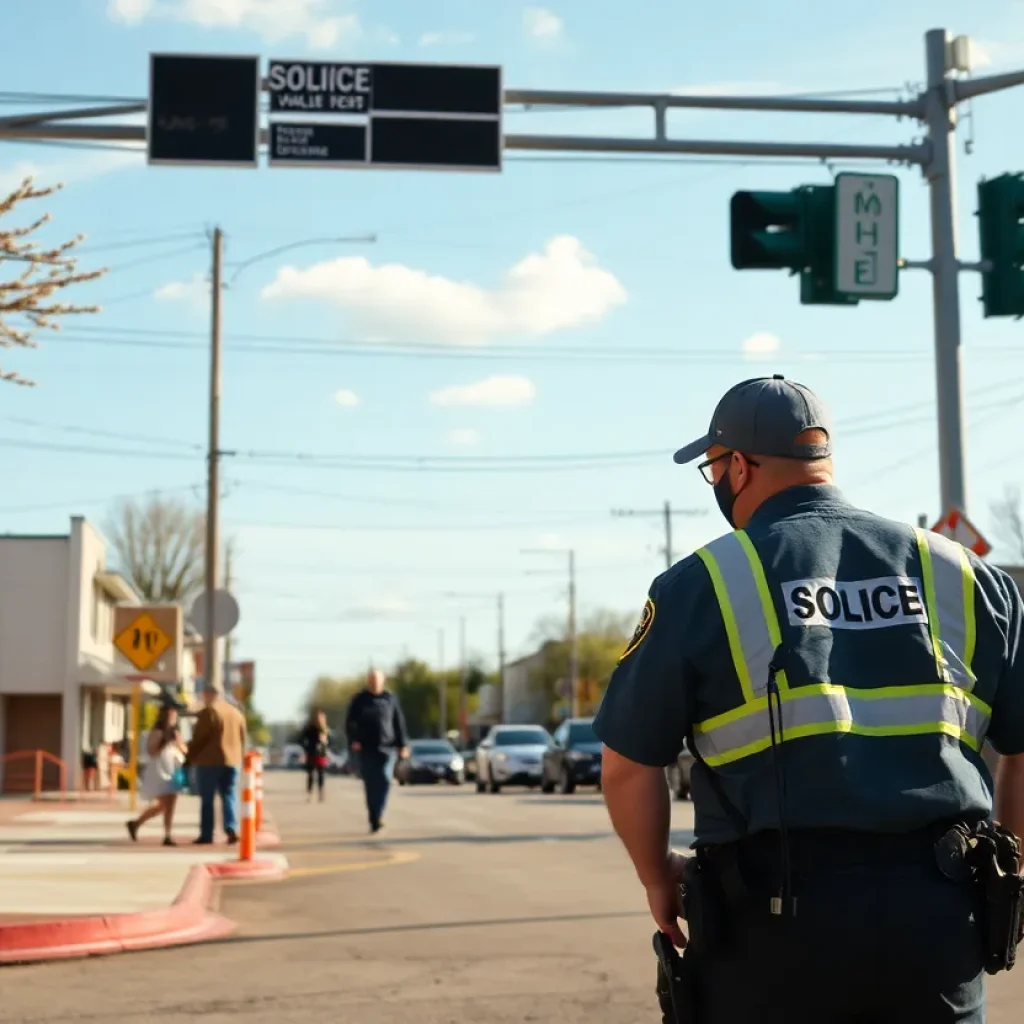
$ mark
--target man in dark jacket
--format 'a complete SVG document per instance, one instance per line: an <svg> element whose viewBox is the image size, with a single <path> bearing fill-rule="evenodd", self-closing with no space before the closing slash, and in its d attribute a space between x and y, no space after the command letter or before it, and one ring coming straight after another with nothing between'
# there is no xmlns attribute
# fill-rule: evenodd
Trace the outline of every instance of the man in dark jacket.
<svg viewBox="0 0 1024 1024"><path fill-rule="evenodd" d="M407 730L403 714L397 697L385 689L385 676L380 670L372 669L368 675L366 688L352 699L346 715L346 732L350 753L357 756L359 769L364 785L370 828L373 833L379 832L389 792L396 752L403 758L408 757Z"/></svg>

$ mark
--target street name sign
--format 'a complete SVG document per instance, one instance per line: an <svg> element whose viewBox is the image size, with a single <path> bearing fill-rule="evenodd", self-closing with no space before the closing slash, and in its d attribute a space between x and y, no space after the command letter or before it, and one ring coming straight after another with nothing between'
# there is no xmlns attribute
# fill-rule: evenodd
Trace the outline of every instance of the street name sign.
<svg viewBox="0 0 1024 1024"><path fill-rule="evenodd" d="M149 164L182 166L257 167L260 132L259 105L262 84L259 57L155 53L150 55L150 81L147 123L147 159Z"/></svg>
<svg viewBox="0 0 1024 1024"><path fill-rule="evenodd" d="M271 166L321 166L437 170L501 171L502 159L502 69L498 66L377 63L270 60L267 78L270 102L269 162Z"/></svg>
<svg viewBox="0 0 1024 1024"><path fill-rule="evenodd" d="M369 136L368 125L347 123L337 124L306 122L271 122L269 134L269 162L271 166L315 167L343 167L368 164L369 160Z"/></svg>
<svg viewBox="0 0 1024 1024"><path fill-rule="evenodd" d="M179 677L179 662L183 639L182 607L174 605L148 606L134 606L118 605L114 610L113 646L144 677L155 682L176 682Z"/></svg>
<svg viewBox="0 0 1024 1024"><path fill-rule="evenodd" d="M898 294L899 254L899 183L897 177L889 175L841 173L835 179L835 291L860 299L890 300Z"/></svg>
<svg viewBox="0 0 1024 1024"><path fill-rule="evenodd" d="M953 508L932 527L932 531L946 536L972 551L980 557L987 555L992 549L991 545L959 509Z"/></svg>

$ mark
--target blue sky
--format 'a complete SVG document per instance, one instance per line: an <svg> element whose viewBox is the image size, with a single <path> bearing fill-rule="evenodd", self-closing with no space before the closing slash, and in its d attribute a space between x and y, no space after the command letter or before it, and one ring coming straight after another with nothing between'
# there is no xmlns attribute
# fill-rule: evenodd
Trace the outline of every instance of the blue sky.
<svg viewBox="0 0 1024 1024"><path fill-rule="evenodd" d="M257 659L259 704L273 716L291 713L317 671L352 671L408 653L436 660L441 629L448 663L455 659L459 616L465 614L468 649L494 661L496 593L505 591L509 656L526 653L535 619L565 609L564 548L577 550L581 609L637 610L661 563L659 520L612 518L612 508L658 509L664 501L705 513L674 520L676 557L723 530L709 490L693 469L674 467L670 451L704 429L718 395L740 378L781 371L814 387L831 403L837 421L839 483L853 500L903 520L939 515L930 282L922 272L905 272L897 301L836 310L800 307L796 281L778 273L734 273L728 261L728 199L737 188L781 189L828 180L842 165L675 161L590 162L510 152L502 175L148 168L139 154L6 143L0 151L0 185L11 186L27 170L67 188L49 204L54 238L84 233L83 263L112 270L75 296L104 306L31 352L11 351L0 365L38 380L36 389L4 389L0 445L6 469L0 532L60 532L75 512L103 524L113 497L163 489L201 501L207 389L207 229L224 228L228 267L295 241L378 238L304 246L248 266L225 293L223 427L226 534L237 539L238 655ZM6 91L143 98L149 51L255 53L263 56L501 63L507 87L593 90L747 92L901 91L923 78L923 31L942 25L979 41L988 72L1024 64L1024 12L1020 4L865 0L852 22L841 7L780 0L766 22L761 4L678 6L551 0L550 4L323 0L54 0L9 6L0 50ZM1024 373L1019 324L981 319L977 278L964 274L962 288L970 514L984 530L1007 481L1017 483ZM958 192L961 257L977 257L973 193L978 178L1023 167L1018 91L977 101L960 134ZM669 128L676 137L908 142L918 127L875 118L674 113ZM643 111L510 113L508 132L635 136L651 124ZM917 171L901 170L903 255L927 256L927 194ZM426 344L425 352L388 352L395 342Z"/></svg>

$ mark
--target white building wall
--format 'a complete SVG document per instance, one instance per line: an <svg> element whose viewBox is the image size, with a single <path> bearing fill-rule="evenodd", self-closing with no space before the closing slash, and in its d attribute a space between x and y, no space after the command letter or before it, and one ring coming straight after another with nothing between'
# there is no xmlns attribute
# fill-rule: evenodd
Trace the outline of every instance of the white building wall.
<svg viewBox="0 0 1024 1024"><path fill-rule="evenodd" d="M533 669L541 663L542 658L539 652L507 664L505 671L505 685L503 699L503 721L510 724L533 724L541 721L544 716L544 699L542 694L538 694L531 685L530 676Z"/></svg>
<svg viewBox="0 0 1024 1024"><path fill-rule="evenodd" d="M0 537L0 694L49 694L64 693L67 680L67 662L69 562L69 542L67 538Z"/></svg>

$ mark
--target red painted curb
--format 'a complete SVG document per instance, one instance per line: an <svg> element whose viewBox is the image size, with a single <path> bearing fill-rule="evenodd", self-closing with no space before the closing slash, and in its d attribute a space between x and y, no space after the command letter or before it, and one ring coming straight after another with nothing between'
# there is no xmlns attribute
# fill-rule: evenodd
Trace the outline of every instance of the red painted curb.
<svg viewBox="0 0 1024 1024"><path fill-rule="evenodd" d="M213 878L226 881L237 880L263 880L267 881L283 879L288 873L288 866L277 861L256 859L249 861L238 860L214 863L206 866Z"/></svg>
<svg viewBox="0 0 1024 1024"><path fill-rule="evenodd" d="M206 941L229 934L235 927L231 921L208 911L214 878L207 865L197 865L191 869L177 898L170 907L158 910L27 923L0 927L0 964L20 963L100 955L132 950L158 948Z"/></svg>

